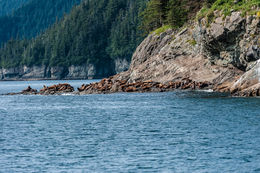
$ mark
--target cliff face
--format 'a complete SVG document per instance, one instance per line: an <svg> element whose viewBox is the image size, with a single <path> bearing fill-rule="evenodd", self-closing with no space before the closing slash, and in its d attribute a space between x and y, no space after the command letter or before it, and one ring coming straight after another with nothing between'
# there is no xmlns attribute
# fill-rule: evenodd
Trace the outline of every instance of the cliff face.
<svg viewBox="0 0 260 173"><path fill-rule="evenodd" d="M231 85L230 89L231 93L234 93L235 95L244 96L260 96L260 60L257 60L252 66L254 67L248 71L244 74L236 81Z"/></svg>
<svg viewBox="0 0 260 173"><path fill-rule="evenodd" d="M163 83L180 80L187 77L193 81L200 82L207 81L213 83L216 90L219 90L218 86L229 83L224 91L229 91L233 83L246 72L255 67L256 62L260 57L260 24L259 17L255 16L243 17L240 12L234 12L225 18L219 14L215 13L216 18L211 24L207 24L205 19L203 19L196 23L193 23L177 32L169 30L159 35L153 34L149 35L141 44L133 55L132 62L128 71L115 76L114 78L120 80L126 80L130 82L145 81L150 80Z"/></svg>
<svg viewBox="0 0 260 173"><path fill-rule="evenodd" d="M91 64L87 65L78 66L62 67L57 67L35 66L29 67L25 66L12 68L5 69L5 68L0 69L0 79L3 80L34 80L49 79L53 80L64 79L89 79L107 77L105 76L111 75L110 69L106 69L107 67L97 69L98 68Z"/></svg>
<svg viewBox="0 0 260 173"><path fill-rule="evenodd" d="M23 66L11 68L0 68L0 80L32 80L49 79L53 80L64 79L86 79L101 78L125 71L129 68L129 62L125 59L115 59L113 64L109 65L102 65L96 66L92 64L80 65L74 65L67 67L58 67L38 66L31 66L33 67Z"/></svg>
<svg viewBox="0 0 260 173"><path fill-rule="evenodd" d="M87 67L83 66L72 66L68 68L58 67L35 66L30 67L24 66L20 66L22 67L17 67L5 69L5 68L0 69L0 79L5 80L28 80L49 79L62 79L67 78L71 79L76 78L80 78L84 79L89 77L90 78L94 76L94 68L91 66Z"/></svg>
<svg viewBox="0 0 260 173"><path fill-rule="evenodd" d="M172 89L201 89L205 88L223 92L229 92L238 96L260 96L260 18L256 16L252 16L242 17L241 12L233 12L231 15L224 18L219 12L215 14L216 17L210 25L203 19L195 23L191 23L179 31L169 30L160 34L153 33L148 36L138 47L132 58L129 70L120 73L107 79L103 79L100 83L96 83L92 85L83 85L80 91L87 93L107 93L124 91L126 92L165 91ZM112 68L104 65L98 67L93 65L81 66L72 66L68 68L52 67L33 67L29 68L25 67L10 69L0 69L0 75L1 79L20 78L28 79L33 77L55 79L75 79L99 77L110 75L111 71L115 72L119 72L127 69L128 65L127 61L123 60L115 60Z"/></svg>

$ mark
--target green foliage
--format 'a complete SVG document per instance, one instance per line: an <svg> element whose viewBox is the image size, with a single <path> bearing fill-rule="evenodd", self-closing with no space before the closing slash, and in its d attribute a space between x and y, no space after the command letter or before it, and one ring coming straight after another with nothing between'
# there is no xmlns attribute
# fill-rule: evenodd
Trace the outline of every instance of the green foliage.
<svg viewBox="0 0 260 173"><path fill-rule="evenodd" d="M175 27L177 28L182 26L187 20L187 15L188 13L186 8L185 7L185 1L175 0L169 0L168 6L167 19L167 24L172 25L170 26Z"/></svg>
<svg viewBox="0 0 260 173"><path fill-rule="evenodd" d="M28 0L0 0L0 16L2 16L10 14L15 10L19 8L23 5L27 3L28 2L30 1Z"/></svg>
<svg viewBox="0 0 260 173"><path fill-rule="evenodd" d="M153 32L157 35L159 35L164 32L167 31L167 30L173 28L169 25L165 25L159 28L154 31Z"/></svg>
<svg viewBox="0 0 260 173"><path fill-rule="evenodd" d="M28 45L28 41L26 40L19 41L11 40L7 42L4 47L4 52L2 48L0 51L0 57L1 55L0 64L3 67L9 68L10 67L15 67L19 65L20 64L21 56L23 56L24 47L27 47Z"/></svg>
<svg viewBox="0 0 260 173"><path fill-rule="evenodd" d="M168 0L150 0L149 2L148 0L146 7L143 12L140 13L140 17L142 18L141 28L145 33L146 34L155 29L160 27L165 23L166 17L166 12L167 8Z"/></svg>
<svg viewBox="0 0 260 173"><path fill-rule="evenodd" d="M45 32L35 38L28 41L23 40L19 41L10 41L4 45L0 51L1 67L13 67L21 65L29 65L27 66L38 65L58 66L83 65L89 63L95 64L98 66L112 66L113 59L118 58L125 58L129 60L138 44L144 39L139 32L137 27L139 22L138 14L145 6L146 0L86 0L79 5L73 8L69 14L64 16L62 20L58 21ZM15 61L9 61L12 57Z"/></svg>
<svg viewBox="0 0 260 173"><path fill-rule="evenodd" d="M195 46L197 44L196 40L192 39L194 40L188 40L188 43L190 43L190 45Z"/></svg>
<svg viewBox="0 0 260 173"><path fill-rule="evenodd" d="M152 31L165 25L169 25L172 27L177 28L182 26L187 20L187 10L185 7L185 1L179 0L150 0L147 4L145 10L139 15L142 19L142 23L141 23L140 27L143 31L145 35Z"/></svg>
<svg viewBox="0 0 260 173"><path fill-rule="evenodd" d="M30 38L34 37L48 28L51 24L55 23L55 21L60 19L63 15L71 10L72 6L81 2L81 0L30 0L26 4L19 8L9 15L0 17L0 44L6 42L12 38L19 39L26 38ZM15 6L16 2L14 2L13 6Z"/></svg>
<svg viewBox="0 0 260 173"><path fill-rule="evenodd" d="M106 49L106 51L112 59L117 58L127 58L129 61L133 52L136 48L137 46L143 39L140 32L137 27L139 22L140 22L138 16L139 11L143 9L144 5L144 1L141 1L135 0L133 1L129 1L130 3L130 8L124 10L119 10L119 12L112 23L108 40L108 45Z"/></svg>
<svg viewBox="0 0 260 173"><path fill-rule="evenodd" d="M198 12L197 18L200 19L204 17L207 19L208 23L211 23L213 20L215 16L214 15L214 11L219 10L217 11L221 11L224 15L224 17L225 17L231 14L232 11L241 11L242 13L242 15L253 15L257 14L257 8L259 8L260 6L260 1L258 0L239 0L236 4L234 0L216 0L213 4L213 5L209 7L207 6L203 7L199 13Z"/></svg>

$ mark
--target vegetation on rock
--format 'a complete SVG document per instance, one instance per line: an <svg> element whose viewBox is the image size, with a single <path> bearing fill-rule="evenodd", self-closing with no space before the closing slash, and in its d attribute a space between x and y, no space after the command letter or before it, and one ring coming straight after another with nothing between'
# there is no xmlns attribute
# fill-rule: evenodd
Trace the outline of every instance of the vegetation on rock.
<svg viewBox="0 0 260 173"><path fill-rule="evenodd" d="M145 10L139 14L142 19L142 22L140 26L141 29L143 30L144 34L148 34L150 32L163 26L162 31L165 27L165 24L168 28L168 26L175 27L179 27L183 25L187 19L187 8L185 8L185 3L187 2L180 0L150 0L147 4Z"/></svg>
<svg viewBox="0 0 260 173"><path fill-rule="evenodd" d="M72 65L81 65L92 64L98 67L102 67L107 66L109 70L113 69L115 59L125 59L130 61L133 52L146 35L153 31L158 35L170 28L180 28L189 19L193 18L197 12L204 4L204 8L199 13L199 17L207 16L208 20L214 20L214 10L222 10L224 14L228 15L232 10L241 10L250 13L255 9L254 6L259 6L259 0L192 0L188 1L176 0L101 0L84 0L80 5L73 8L69 14L65 15L61 21L56 20L55 24L48 29L47 31L32 39L12 39L5 43L0 50L0 66L5 68L21 66L33 66L38 65L68 67ZM11 38L13 33L18 34L18 38L34 36L41 27L36 24L36 30L33 26L36 20L44 18L43 11L40 10L39 15L35 18L24 18L27 20L20 20L24 23L29 22L29 26L33 27L32 31L22 25L15 29L8 31L12 27L16 20L6 20L5 27L1 27L0 37ZM196 40L190 38L187 43L193 46L197 44ZM69 0L68 4L76 2L81 0ZM57 4L63 2L62 0L55 0ZM4 18L0 18L0 23L5 21ZM53 9L60 8L55 4ZM50 0L43 2L52 4ZM13 14L23 14L21 11ZM43 28L50 22L45 22ZM50 11L48 15L53 16ZM31 11L29 7L26 11Z"/></svg>
<svg viewBox="0 0 260 173"><path fill-rule="evenodd" d="M206 17L209 24L210 23L213 21L214 17L214 11L221 11L224 16L228 16L234 11L241 11L242 13L242 15L256 15L257 13L257 8L259 8L260 6L260 1L258 0L215 0L217 1L212 4L214 5L209 6L207 5L203 7L197 15L197 18L200 19Z"/></svg>

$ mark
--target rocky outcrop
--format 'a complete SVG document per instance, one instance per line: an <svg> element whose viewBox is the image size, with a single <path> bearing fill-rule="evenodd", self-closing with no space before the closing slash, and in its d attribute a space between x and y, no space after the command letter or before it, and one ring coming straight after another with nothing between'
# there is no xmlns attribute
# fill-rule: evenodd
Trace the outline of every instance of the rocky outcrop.
<svg viewBox="0 0 260 173"><path fill-rule="evenodd" d="M77 66L73 66L75 65L69 67L68 70L68 75L66 75L66 78L69 79L87 79L85 78L91 79L95 77L96 71L95 66L91 64L87 65Z"/></svg>
<svg viewBox="0 0 260 173"><path fill-rule="evenodd" d="M109 78L104 78L99 82L88 84L84 84L79 88L77 92L74 92L74 88L70 85L66 83L50 86L48 87L44 85L42 89L38 92L37 90L33 89L29 86L24 90L18 93L9 93L6 95L15 95L19 94L26 95L51 95L72 94L78 94L82 95L89 94L104 94L120 92L163 92L177 90L198 90L207 89L211 88L212 83L208 82L196 82L191 80L187 78L176 81L172 81L165 83L156 82L152 81L146 81L142 82L130 83L124 80L114 80L114 76Z"/></svg>
<svg viewBox="0 0 260 173"><path fill-rule="evenodd" d="M63 84L59 84L50 86L46 86L44 85L42 89L39 91L38 91L35 89L33 89L29 86L24 90L18 93L9 93L6 95L20 95L18 94L27 95L59 95L63 94L72 93L74 92L74 88L69 84L65 83Z"/></svg>
<svg viewBox="0 0 260 173"><path fill-rule="evenodd" d="M178 89L186 90L188 89L192 90L199 89L206 89L210 87L212 83L206 82L196 82L189 79L188 78L173 82L173 81L168 82L163 84L163 83L151 81L145 81L141 82L141 81L133 83L129 83L125 80L116 80L112 77L108 78L106 78L101 80L100 82L88 84L86 85L82 85L81 88L78 88L79 94L96 94L105 93L126 92L161 92L170 91Z"/></svg>
<svg viewBox="0 0 260 173"><path fill-rule="evenodd" d="M128 59L120 59L118 58L114 60L115 68L115 70L116 74L126 71L129 69L130 63L130 62L126 60Z"/></svg>
<svg viewBox="0 0 260 173"><path fill-rule="evenodd" d="M36 94L45 95L53 95L70 93L74 92L74 88L69 84L65 83L64 84L60 84L47 87L48 86L44 86L43 89L41 89L39 93Z"/></svg>
<svg viewBox="0 0 260 173"><path fill-rule="evenodd" d="M18 93L9 93L6 95L37 95L38 93L39 92L35 89L32 89L31 86L28 86L27 88Z"/></svg>
<svg viewBox="0 0 260 173"><path fill-rule="evenodd" d="M0 68L0 80L32 80L49 79L53 80L60 79L90 79L104 77L111 75L111 69L105 66L101 70L92 64L88 64L88 65L75 66L73 65L69 67L58 67L38 66L33 66L31 67L25 66L10 68Z"/></svg>
<svg viewBox="0 0 260 173"><path fill-rule="evenodd" d="M251 63L259 59L260 54L259 40L260 26L259 17L255 16L242 17L242 14L239 12L233 12L231 15L224 18L219 12L214 12L217 17L213 23L208 27L205 20L201 20L199 24L199 33L200 39L196 39L200 44L202 48L202 53L206 55L213 64L224 66L231 64L236 67L244 71ZM196 35L196 32L193 34Z"/></svg>
<svg viewBox="0 0 260 173"><path fill-rule="evenodd" d="M22 66L24 67L20 70L19 75L20 76L21 76L26 79L28 78L28 79L33 77L34 78L45 78L45 76L49 75L47 74L49 70L46 66L31 66L33 67Z"/></svg>
<svg viewBox="0 0 260 173"><path fill-rule="evenodd" d="M0 80L34 80L49 79L53 80L66 79L74 79L72 80L81 79L91 79L96 78L96 79L105 77L128 70L130 63L127 59L121 59L117 58L114 60L110 60L113 62L109 63L103 63L99 65L89 64L76 65L72 65L68 67L61 67L57 66L51 67L43 65L41 66L35 66L27 67L29 66L24 66L9 68L0 68Z"/></svg>
<svg viewBox="0 0 260 173"><path fill-rule="evenodd" d="M260 43L260 22L257 16L242 17L241 12L235 12L225 18L221 14L216 12L216 18L211 24L207 24L205 18L196 23L192 23L188 26L179 31L169 30L158 35L154 34L150 34L141 44L137 49L133 56L131 65L129 70L118 75L114 76L114 80L124 80L128 83L138 83L136 82L151 80L155 82L166 83L171 81L174 82L187 78L195 82L208 82L212 84L211 87L218 91L231 91L231 85L242 76L245 72L250 70L255 62L259 59Z"/></svg>
<svg viewBox="0 0 260 173"><path fill-rule="evenodd" d="M27 88L27 89L24 90L20 93L23 94L27 95L30 94L37 94L37 90L36 89L32 89L29 85Z"/></svg>
<svg viewBox="0 0 260 173"><path fill-rule="evenodd" d="M234 82L230 84L231 85L226 88L229 88L231 93L236 96L260 96L260 60L259 60L252 65L251 69L244 74Z"/></svg>
<svg viewBox="0 0 260 173"><path fill-rule="evenodd" d="M215 12L216 19L211 23L207 23L205 19L192 23L178 31L173 30L169 30L158 35L154 33L150 34L139 46L133 56L129 70L118 74L107 79L107 78L98 83L83 85L78 89L80 94L104 93L123 92L134 92L169 91L177 89L214 89L214 91L227 92L237 96L259 96L260 76L260 58L259 54L260 50L260 18L255 15L253 16L242 17L241 12L233 12L230 16L224 17L219 12ZM73 72L79 74L74 66ZM124 64L121 61L117 64Z"/></svg>

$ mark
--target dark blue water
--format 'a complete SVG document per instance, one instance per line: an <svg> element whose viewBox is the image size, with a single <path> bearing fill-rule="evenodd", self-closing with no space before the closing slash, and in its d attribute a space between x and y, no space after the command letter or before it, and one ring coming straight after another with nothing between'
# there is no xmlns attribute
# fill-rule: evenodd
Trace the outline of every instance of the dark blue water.
<svg viewBox="0 0 260 173"><path fill-rule="evenodd" d="M74 96L0 96L0 172L138 172L260 172L260 98L239 98L221 97L217 94L200 92L171 92L167 93L121 94ZM27 82L6 82L0 84L0 92L13 91L11 87L7 90L6 85L19 89L26 88ZM83 81L68 81L78 87ZM39 81L30 83L35 86L47 84Z"/></svg>

